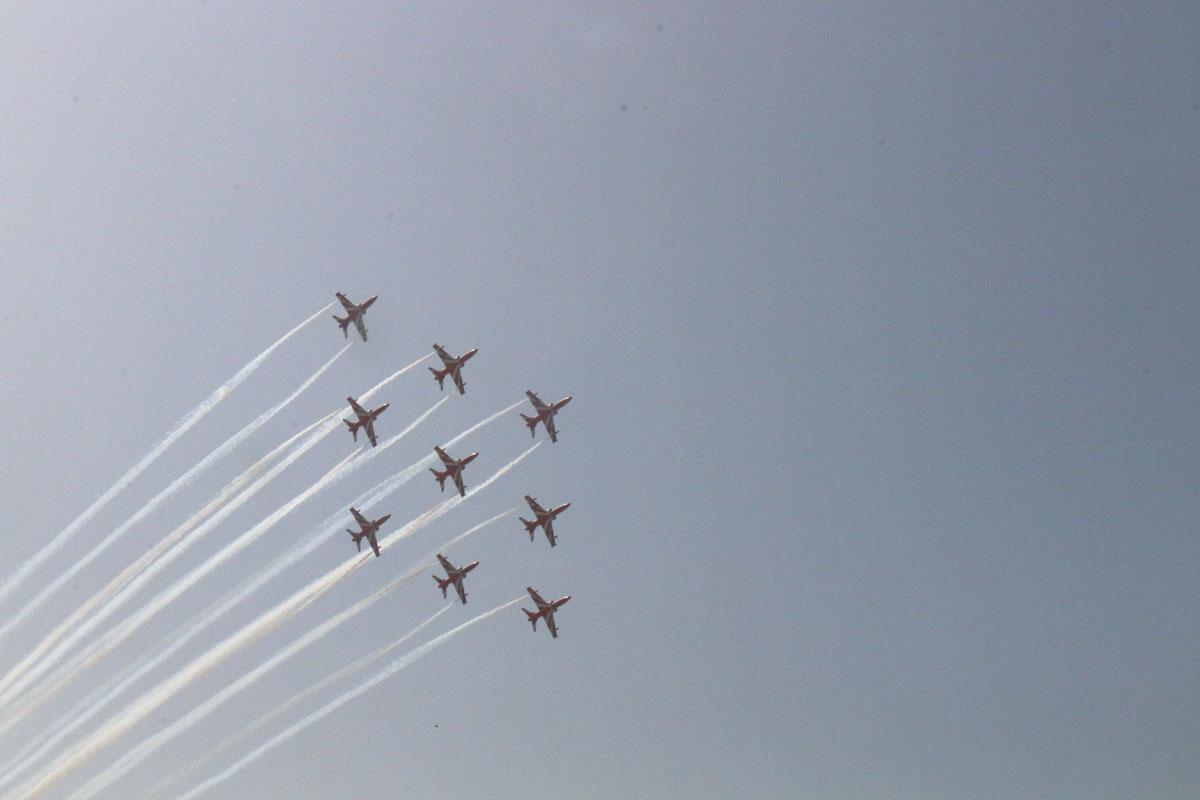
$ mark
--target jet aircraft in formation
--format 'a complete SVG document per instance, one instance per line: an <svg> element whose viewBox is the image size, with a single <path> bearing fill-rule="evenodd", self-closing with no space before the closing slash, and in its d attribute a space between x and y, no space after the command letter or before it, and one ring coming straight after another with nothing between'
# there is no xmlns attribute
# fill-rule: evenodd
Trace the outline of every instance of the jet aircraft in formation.
<svg viewBox="0 0 1200 800"><path fill-rule="evenodd" d="M462 474L463 468L477 457L480 453L474 452L459 460L455 460L439 447L434 447L435 451L446 468L443 472L430 468L442 491L444 491L444 482L448 477L452 479L460 495L465 497L465 489Z"/></svg>
<svg viewBox="0 0 1200 800"><path fill-rule="evenodd" d="M557 638L557 628L554 619L554 612L571 599L569 595L550 602L545 601L532 587L527 587L527 591L538 608L535 612L522 608L535 632L538 619L544 618L553 638Z"/></svg>
<svg viewBox="0 0 1200 800"><path fill-rule="evenodd" d="M539 525L543 528L546 537L552 547L557 543L553 528L553 522L556 517L571 506L569 502L559 506L547 509L539 505L534 497L526 495L525 499L535 516L533 521L518 517L530 535L531 543L534 539L534 532Z"/></svg>
<svg viewBox="0 0 1200 800"><path fill-rule="evenodd" d="M478 348L473 348L457 358L452 356L443 348L435 342L433 349L443 363L443 369L439 370L429 366L430 372L434 375L440 390L444 389L443 382L447 375L451 376L461 396L465 392L465 385L461 372L463 365L474 355L478 352Z"/></svg>
<svg viewBox="0 0 1200 800"><path fill-rule="evenodd" d="M348 338L348 326L353 323L365 343L367 339L367 331L363 318L367 310L376 300L378 295L373 296L360 304L355 304L342 293L338 292L334 294L345 309L347 316L343 318L334 314L334 318L338 323L346 338Z"/></svg>
<svg viewBox="0 0 1200 800"><path fill-rule="evenodd" d="M554 417L559 410L571 401L572 397L568 396L552 404L548 404L541 400L534 392L527 390L526 394L532 403L536 412L535 416L531 417L524 414L520 414L531 432L531 436L534 436L537 423L542 422L552 442L557 442L557 433L554 421Z"/></svg>
<svg viewBox="0 0 1200 800"><path fill-rule="evenodd" d="M357 433L359 428L364 428L372 447L376 446L377 443L373 423L391 404L386 403L370 411L365 410L353 397L347 397L347 401L358 420L354 422L344 419L342 420L348 427L355 441L357 441Z"/></svg>
<svg viewBox="0 0 1200 800"><path fill-rule="evenodd" d="M572 400L571 395L551 404L544 403L532 390L525 393L534 406L535 416L521 415L532 436L536 436L536 425L541 421L552 442L558 442L554 416ZM475 347L456 358L436 342L432 347L442 362L443 369L429 368L439 386L444 392L444 379L450 376L460 395L465 394L465 382L462 377L462 366L479 351ZM552 521L570 506L570 502L547 509L538 504L535 498L527 495L525 499L536 518L532 521L520 518L532 540L537 527L541 526L552 548L557 543ZM345 337L349 337L349 325L353 324L364 342L368 340L364 320L365 312L377 299L378 295L372 296L359 305L338 291L335 295L345 309L346 317L334 316ZM431 468L442 492L447 478L451 478L461 497L466 497L462 474L463 468L479 455L474 452L459 460L454 459L439 447L434 447L445 468L441 471ZM538 619L544 619L552 637L557 639L557 628L554 618L555 611L570 600L570 594L548 603L531 587L526 589L536 606L536 612L522 608L535 632ZM351 511L360 531L347 530L360 553L364 538L369 543L376 557L380 555L377 533L390 517L390 513L375 520L368 520L358 509L351 507ZM364 428L372 447L377 445L374 422L390 405L384 404L368 412L352 397L346 398L356 417L354 421L343 419L356 442L359 428ZM462 603L466 603L467 594L462 579L480 563L476 560L458 569L440 553L436 555L446 574L445 578L432 576L446 598L449 585L453 585Z"/></svg>
<svg viewBox="0 0 1200 800"><path fill-rule="evenodd" d="M435 575L433 577L438 586L442 590L444 599L447 595L447 589L450 585L454 586L462 603L466 604L467 594L463 585L463 578L478 565L480 561L475 561L458 568L454 567L440 552L437 557L442 567L447 573L446 578L442 579Z"/></svg>
<svg viewBox="0 0 1200 800"><path fill-rule="evenodd" d="M351 506L350 511L361 530L357 532L346 529L351 536L359 552L361 552L362 539L366 538L377 558L380 554L380 549L377 540L377 533L381 526L390 518L391 514L386 515L373 521L368 520L355 508Z"/></svg>

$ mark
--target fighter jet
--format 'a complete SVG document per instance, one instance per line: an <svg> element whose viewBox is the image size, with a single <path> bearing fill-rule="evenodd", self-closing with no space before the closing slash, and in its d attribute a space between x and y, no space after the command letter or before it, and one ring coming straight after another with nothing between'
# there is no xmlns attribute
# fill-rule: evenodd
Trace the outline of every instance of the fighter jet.
<svg viewBox="0 0 1200 800"><path fill-rule="evenodd" d="M554 417L559 410L571 401L572 397L568 396L552 404L546 404L533 392L527 390L526 394L532 402L537 413L533 418L522 414L520 415L531 432L531 437L534 436L536 424L542 421L553 443L557 441L557 433L554 421Z"/></svg>
<svg viewBox="0 0 1200 800"><path fill-rule="evenodd" d="M345 529L351 536L359 552L361 552L362 539L366 538L377 558L380 554L380 549L377 542L377 533L381 526L391 517L390 513L373 521L368 520L355 508L351 506L350 511L361 530L357 533L349 529Z"/></svg>
<svg viewBox="0 0 1200 800"><path fill-rule="evenodd" d="M338 323L346 338L348 338L348 326L353 322L363 341L367 342L367 331L363 318L367 309L374 303L378 296L373 296L360 304L355 304L339 291L335 295L345 309L347 316L343 318L333 314L333 317Z"/></svg>
<svg viewBox="0 0 1200 800"><path fill-rule="evenodd" d="M429 366L429 369L437 381L440 390L444 389L443 382L447 375L451 376L460 394L465 394L465 384L462 378L461 371L462 367L472 356L478 352L477 348L472 349L457 358L453 357L443 348L435 342L433 349L443 363L444 367L441 371Z"/></svg>
<svg viewBox="0 0 1200 800"><path fill-rule="evenodd" d="M434 447L435 451L446 467L445 471L440 472L433 468L429 469L434 475L442 491L444 491L444 482L448 477L452 478L461 496L465 496L465 490L462 475L463 468L478 456L479 452L474 452L460 460L455 460L439 447Z"/></svg>
<svg viewBox="0 0 1200 800"><path fill-rule="evenodd" d="M547 602L531 587L527 587L527 591L537 606L537 611L532 611L522 608L535 631L538 618L544 618L553 638L557 638L557 629L554 619L555 611L570 600L570 594L551 602Z"/></svg>
<svg viewBox="0 0 1200 800"><path fill-rule="evenodd" d="M364 410L353 397L347 397L347 401L357 417L357 421L353 422L343 418L343 422L347 425L355 441L357 440L357 430L364 426L372 448L377 445L373 422L391 405L386 403L370 411Z"/></svg>
<svg viewBox="0 0 1200 800"><path fill-rule="evenodd" d="M438 586L442 590L444 599L447 595L447 588L453 584L462 603L466 605L466 594L463 584L463 578L478 565L480 561L475 561L456 569L440 552L437 557L442 567L447 573L447 577L443 579L435 575L433 577Z"/></svg>
<svg viewBox="0 0 1200 800"><path fill-rule="evenodd" d="M534 532L539 525L543 527L544 532L551 546L555 546L556 538L553 529L553 521L557 516L570 507L571 503L566 503L560 506L549 509L542 508L532 496L526 495L525 499L535 516L535 521L520 518L530 536L531 543L534 539Z"/></svg>

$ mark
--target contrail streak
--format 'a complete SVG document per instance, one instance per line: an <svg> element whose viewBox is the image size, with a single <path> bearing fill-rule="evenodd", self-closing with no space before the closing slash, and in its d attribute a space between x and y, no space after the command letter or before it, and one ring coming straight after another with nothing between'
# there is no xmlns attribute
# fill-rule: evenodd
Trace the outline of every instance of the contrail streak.
<svg viewBox="0 0 1200 800"><path fill-rule="evenodd" d="M341 412L335 411L319 422L325 426L268 472L226 505L225 500L245 482L247 475L264 466L265 458L238 478L200 511L173 532L118 578L124 589L109 601L90 619L78 626L63 624L59 629L72 631L67 640L62 642L13 689L11 683L51 645L44 642L0 683L0 710L8 705L14 694L59 661L68 650L131 599L142 586L180 556L301 456L339 426L335 419ZM330 482L336 482L368 462L411 430L412 426L359 459L343 461L345 469L331 478ZM89 655L100 649L98 643L53 675L48 683L61 682L64 676L74 673ZM428 354L402 368L361 395L365 400L395 379L427 359ZM219 508L216 515L195 530L191 537L160 558L162 550L196 527L199 522ZM46 698L44 694L28 705L24 712L0 724L0 734ZM108 586L100 594L110 593ZM63 635L59 630L55 640ZM105 636L114 636L114 630Z"/></svg>
<svg viewBox="0 0 1200 800"><path fill-rule="evenodd" d="M158 458L163 452L207 414L262 364L274 351L291 337L334 305L330 303L299 324L258 355L184 417L160 442L98 499L57 535L44 547L39 549L19 567L17 571L0 586L0 604L47 560L61 549L71 537Z"/></svg>
<svg viewBox="0 0 1200 800"><path fill-rule="evenodd" d="M22 757L13 760L0 771L0 787L6 785L64 738L92 719L128 687L170 657L213 623L224 618L239 603L270 580L314 550L348 523L350 516L341 511L329 518L322 533L316 537L305 537L304 544L287 552L204 612L182 632L172 634L161 642L154 656L146 659L122 679L111 682L74 707L51 727L47 734L22 751ZM411 478L420 468L421 461L372 488L351 504L366 509ZM411 431L446 399L442 399L409 425L405 432ZM501 514L469 530L450 542L448 546L503 516ZM24 764L14 772L5 774L13 763ZM512 514L517 509L512 509L504 514ZM49 680L57 680L58 674Z"/></svg>
<svg viewBox="0 0 1200 800"><path fill-rule="evenodd" d="M35 782L19 794L24 797L34 797L86 761L197 678L206 673L234 654L275 629L313 602L365 562L372 554L361 554L350 559L307 585L201 656L175 675L161 683L119 714L112 718L70 753L63 755ZM144 742L95 779L90 786L104 776L111 776L91 791L98 790L127 771L158 746L154 742L166 740L158 737L177 728L182 719L157 736ZM455 497L437 505L379 543L381 551L460 504L465 498ZM542 444L539 440L469 493L468 497L484 489L513 468ZM415 569L389 585L391 587L420 573ZM354 613L362 609L356 605Z"/></svg>
<svg viewBox="0 0 1200 800"><path fill-rule="evenodd" d="M285 570L315 550L344 527L351 518L344 512L338 512L327 520L320 535L302 538L303 544L288 550L263 570L250 578L238 589L204 612L183 632L173 634L161 643L156 655L147 658L114 686L112 681L98 692L94 692L51 726L50 730L22 751L23 755L36 748L36 754L30 758L24 757L10 761L24 765L17 774L26 770L49 749L97 715L129 686L170 657L214 622L224 618L233 607ZM349 505L368 510L420 472L433 459L432 455L423 458L363 493ZM489 416L448 441L447 447L511 410L512 406ZM440 406L443 399L419 417L395 438L401 437L412 430ZM59 680L82 662L81 656L47 680L48 684ZM1 772L0 788L15 777L7 764ZM503 515L499 515L453 539L450 545ZM13 720L0 726L0 733L12 725ZM417 528L409 527L404 535L411 535ZM421 523L426 525L430 518L422 518ZM33 709L32 705L19 719Z"/></svg>
<svg viewBox="0 0 1200 800"><path fill-rule="evenodd" d="M455 627L393 662L374 676L296 722L254 750L248 753L216 776L211 777L175 800L189 800L230 777L271 750L322 719L337 709L361 695L437 648L465 629L518 603L522 598L518 597ZM87 794L78 794L81 798L91 796Z"/></svg>
<svg viewBox="0 0 1200 800"><path fill-rule="evenodd" d="M71 580L112 544L123 536L128 530L181 488L188 485L215 464L292 402L338 360L351 347L348 343L284 400L262 414L237 432L158 494L121 525L96 545L90 545L82 555L61 575L48 585L0 628L0 642L14 628L40 607L46 599Z"/></svg>
<svg viewBox="0 0 1200 800"><path fill-rule="evenodd" d="M263 534L288 513L335 479L358 453L357 449L303 492L286 503L177 582L164 589L149 602L82 651L47 680L30 704L39 704L80 675L100 658L113 650L172 601L219 565ZM119 608L148 580L201 536L205 528L210 529L223 518L223 514L235 507L232 503L198 529L194 537L181 544L132 581L111 603L87 621L62 642L46 659L6 692L3 700L7 701L42 673L80 639ZM289 455L242 495L252 494L318 441L320 436L335 428L327 427ZM0 731L12 724L6 720Z"/></svg>
<svg viewBox="0 0 1200 800"><path fill-rule="evenodd" d="M179 537L186 534L210 513L224 504L226 500L250 480L256 477L265 469L297 439L323 423L329 422L338 412L334 412L293 436L262 458L229 484L204 507L185 523L162 539L136 562L86 602L54 630L0 681L0 709L4 706L13 682L23 677L33 664L68 631L78 631L78 622L95 607L109 598L118 587L125 584ZM0 734L16 720L7 719L0 726ZM52 664L63 654L57 649L51 656ZM48 665L39 670L38 675L48 669Z"/></svg>
<svg viewBox="0 0 1200 800"><path fill-rule="evenodd" d="M331 674L297 694L226 739L199 759L162 780L149 790L146 796L152 796L181 781L205 767L231 747L239 744L276 719L320 692L326 687L356 674L404 643L419 633L456 605L451 601L438 611L397 640L361 657Z"/></svg>

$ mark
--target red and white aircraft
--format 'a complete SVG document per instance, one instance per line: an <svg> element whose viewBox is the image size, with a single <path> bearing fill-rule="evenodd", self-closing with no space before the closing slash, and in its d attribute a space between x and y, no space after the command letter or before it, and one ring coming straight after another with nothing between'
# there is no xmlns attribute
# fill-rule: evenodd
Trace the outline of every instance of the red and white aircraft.
<svg viewBox="0 0 1200 800"><path fill-rule="evenodd" d="M571 401L572 397L568 396L552 404L545 403L533 392L527 390L526 394L532 402L537 413L533 418L522 414L521 415L533 437L537 422L543 422L545 428L549 435L552 442L557 442L557 433L554 421L554 417L559 410Z"/></svg>
<svg viewBox="0 0 1200 800"><path fill-rule="evenodd" d="M455 460L439 447L434 447L435 451L446 468L443 472L430 468L439 484L440 489L444 492L444 482L448 477L452 479L459 492L460 496L465 496L465 490L462 475L463 468L477 457L480 453L474 452L459 460Z"/></svg>
<svg viewBox="0 0 1200 800"><path fill-rule="evenodd" d="M368 520L355 508L351 506L350 511L361 530L357 533L349 529L345 529L351 536L359 552L361 552L362 539L366 538L377 558L380 554L380 549L377 540L377 533L381 526L391 517L390 513L373 521Z"/></svg>
<svg viewBox="0 0 1200 800"><path fill-rule="evenodd" d="M531 587L527 587L527 591L537 606L537 612L522 608L528 619L531 623L535 632L538 618L544 618L553 638L557 638L557 629L554 619L554 612L572 598L568 595L551 602L547 602Z"/></svg>
<svg viewBox="0 0 1200 800"><path fill-rule="evenodd" d="M542 508L532 496L526 495L525 499L535 516L535 520L531 521L519 517L530 536L531 543L534 539L534 532L539 525L543 528L545 534L551 546L555 546L556 538L553 529L553 521L557 516L570 507L570 502L550 509Z"/></svg>
<svg viewBox="0 0 1200 800"><path fill-rule="evenodd" d="M353 397L347 397L347 401L357 417L357 421L352 422L343 418L343 422L347 425L355 441L357 441L357 432L359 428L365 428L369 440L372 447L376 446L376 437L373 424L377 417L391 405L386 403L370 411L365 410Z"/></svg>
<svg viewBox="0 0 1200 800"><path fill-rule="evenodd" d="M478 565L480 561L475 561L456 569L440 552L437 557L448 576L444 579L434 575L433 577L438 586L442 590L444 599L447 595L447 588L453 584L462 603L466 605L466 594L463 584L463 577Z"/></svg>
<svg viewBox="0 0 1200 800"><path fill-rule="evenodd" d="M367 331L363 319L365 312L376 300L378 295L371 297L360 304L355 304L344 295L339 292L335 294L348 315L344 318L333 315L344 334L344 337L348 338L348 326L353 322L363 341L367 341Z"/></svg>
<svg viewBox="0 0 1200 800"><path fill-rule="evenodd" d="M438 383L440 391L444 388L442 383L447 375L451 376L460 394L465 394L465 385L461 373L462 366L474 355L478 352L477 348L472 349L457 358L453 357L443 348L435 342L433 349L443 363L444 368L440 370L429 367Z"/></svg>

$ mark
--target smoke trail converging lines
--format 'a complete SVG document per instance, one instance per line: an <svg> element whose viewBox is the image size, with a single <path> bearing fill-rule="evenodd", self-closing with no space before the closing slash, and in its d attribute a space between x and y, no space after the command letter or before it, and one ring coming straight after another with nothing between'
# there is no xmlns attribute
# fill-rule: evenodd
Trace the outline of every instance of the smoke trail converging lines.
<svg viewBox="0 0 1200 800"><path fill-rule="evenodd" d="M158 458L172 444L205 416L252 373L280 346L291 337L335 305L331 302L292 329L239 370L231 379L217 389L183 418L153 449L45 546L39 549L18 568L0 587L0 604L47 560L60 550L82 527Z"/></svg>
<svg viewBox="0 0 1200 800"><path fill-rule="evenodd" d="M0 682L0 709L5 708L17 693L63 658L70 648L128 602L139 589L192 546L326 436L339 427L339 411L334 411L310 428L323 426L281 462L226 504L226 500L250 477L256 476L283 447L278 448L228 486L207 505L153 548L100 593L106 597L116 590L114 586L119 583L124 588L104 604L96 614L81 625L74 626L81 614L60 626ZM80 666L107 641L120 632L108 631L107 637L55 673L47 682L52 690L62 687L65 676L78 674ZM340 480L362 466L398 440L414 426L408 428L358 460L345 459L342 463L343 469L326 476L328 483ZM49 696L44 691L28 701L22 711L0 723L1 734ZM361 395L364 400L429 357L423 356L391 375ZM39 663L33 664L68 629L71 634ZM163 550L194 529L193 535L162 556ZM237 540L244 546L268 529L269 524L254 535ZM131 626L117 642L122 641L137 628ZM216 515L203 524L198 524L215 511ZM311 488L312 493L326 484ZM419 417L424 419L433 409ZM89 601L88 610L95 606Z"/></svg>
<svg viewBox="0 0 1200 800"><path fill-rule="evenodd" d="M230 777L271 750L322 719L337 709L361 695L434 650L465 629L522 601L520 596L451 629L393 662L373 677L353 688L290 726L241 758L222 772L208 779L175 800L189 800ZM82 799L90 794L78 794Z"/></svg>
<svg viewBox="0 0 1200 800"><path fill-rule="evenodd" d="M19 758L13 759L0 770L0 788L30 768L59 742L92 719L119 696L124 690L162 663L214 623L222 619L238 604L275 577L310 553L344 527L350 519L348 514L340 512L327 519L324 530L318 537L306 537L303 544L289 549L233 591L201 613L184 629L168 636L138 664L77 704L45 733L24 749ZM351 504L367 509L411 478L419 469L422 462L418 462L372 488ZM442 399L409 425L405 432L411 431L446 399ZM503 516L499 515L452 540L451 544ZM78 667L79 659L64 669ZM123 634L123 639L136 628ZM59 678L58 673L47 682Z"/></svg>
<svg viewBox="0 0 1200 800"><path fill-rule="evenodd" d="M189 684L227 659L275 629L313 602L373 556L362 554L352 558L313 581L199 657L173 676L163 681L120 713L111 718L86 740L59 758L16 796L34 797L82 764ZM121 776L182 728L185 719L191 724L196 719L189 715L140 745L113 764L85 787L87 797ZM379 543L381 551L460 504L465 498L455 497L437 505ZM481 491L513 468L541 445L539 440L469 493L468 498ZM388 590L420 573L415 569L384 588ZM289 648L270 661L271 668L280 661L279 655L299 651ZM306 646L317 638L314 631L302 638ZM356 614L363 606L361 600L353 609ZM347 618L344 611L337 624Z"/></svg>
<svg viewBox="0 0 1200 800"><path fill-rule="evenodd" d="M163 590L145 605L80 652L50 677L30 701L31 705L39 704L79 676L100 658L113 650L172 601L219 565L263 534L293 509L333 481L358 453L357 449L304 491L282 506L178 581ZM124 604L142 585L199 538L205 528L210 529L223 518L223 513L235 506L231 504L197 530L193 538L181 544L136 578L104 608L73 632L41 663L6 692L3 700L8 700L46 670L75 643ZM264 483L301 455L307 447L301 446L259 481ZM318 436L334 428L328 427L326 431L319 431L306 445L315 444ZM261 486L257 483L242 495L252 494ZM12 723L6 719L4 729Z"/></svg>
<svg viewBox="0 0 1200 800"><path fill-rule="evenodd" d="M66 620L57 627L0 681L0 708L4 707L13 694L10 690L16 680L26 679L18 688L22 688L56 662L71 644L60 644L49 657L50 663L34 666L61 637L71 630L77 640L81 635L79 621L98 605L108 600L117 589L125 584L170 545L191 530L209 514L220 507L247 482L255 478L300 437L336 416L335 412L288 439L249 468L223 489L203 508L187 521L162 539L136 562L82 605ZM5 718L0 725L0 734L25 715L23 713ZM26 677L29 669L36 669L36 674Z"/></svg>
<svg viewBox="0 0 1200 800"><path fill-rule="evenodd" d="M202 769L231 747L239 744L276 719L320 692L326 687L356 674L404 643L419 633L455 606L455 602L450 602L397 640L365 655L332 673L306 689L294 695L286 701L227 738L200 758L163 779L150 789L146 796L153 796Z"/></svg>
<svg viewBox="0 0 1200 800"><path fill-rule="evenodd" d="M126 521L97 544L89 546L68 569L48 585L0 628L0 642L13 629L44 603L46 599L64 586L137 523L180 489L188 485L220 460L287 406L322 375L351 347L348 343L285 399L262 414L237 432L158 494Z"/></svg>

